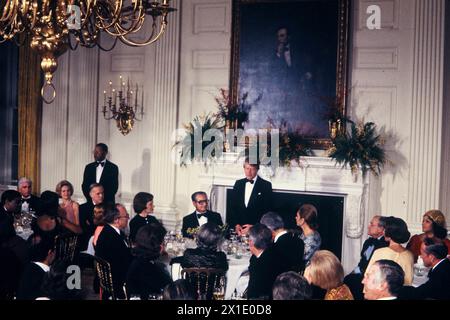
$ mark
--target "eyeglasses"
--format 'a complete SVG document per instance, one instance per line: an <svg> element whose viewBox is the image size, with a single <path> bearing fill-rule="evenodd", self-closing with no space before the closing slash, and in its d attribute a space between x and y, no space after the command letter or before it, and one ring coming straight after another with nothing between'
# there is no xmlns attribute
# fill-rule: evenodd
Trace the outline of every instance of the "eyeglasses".
<svg viewBox="0 0 450 320"><path fill-rule="evenodd" d="M131 217L128 215L126 216L119 216L119 219L125 218L128 219Z"/></svg>
<svg viewBox="0 0 450 320"><path fill-rule="evenodd" d="M201 200L199 201L195 201L199 204L204 204L208 203L208 200Z"/></svg>

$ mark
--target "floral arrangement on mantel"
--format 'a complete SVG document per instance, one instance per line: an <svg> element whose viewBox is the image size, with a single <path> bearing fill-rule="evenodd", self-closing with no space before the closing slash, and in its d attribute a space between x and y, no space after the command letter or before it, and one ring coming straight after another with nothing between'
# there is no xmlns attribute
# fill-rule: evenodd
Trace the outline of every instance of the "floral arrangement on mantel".
<svg viewBox="0 0 450 320"><path fill-rule="evenodd" d="M360 169L364 178L369 171L377 176L381 174L381 170L387 161L385 150L383 148L385 141L377 132L375 123L371 122L364 123L363 121L357 123L347 120L352 125L349 131L344 130L336 135L336 137L332 139L333 145L328 151L329 156L333 158L336 162L344 167L348 165L351 169L352 173L357 177L358 171Z"/></svg>
<svg viewBox="0 0 450 320"><path fill-rule="evenodd" d="M311 143L307 140L304 136L297 132L288 130L287 121L285 120L281 120L281 124L277 125L274 120L269 117L267 120L268 126L268 130L279 129L279 164L283 167L290 167L294 163L300 164L299 158L303 156L312 156L313 154ZM269 135L267 141L268 145L266 150L271 150L271 144L270 137Z"/></svg>
<svg viewBox="0 0 450 320"><path fill-rule="evenodd" d="M202 140L205 134L208 130L213 129L221 130L224 126L222 120L215 115L209 113L205 115L197 116L189 123L184 125L186 135L175 143L174 147L181 146L182 148L180 156L180 166L186 166L190 162L198 161L202 162L206 165L208 160L212 160L216 157L215 150L210 153L206 159L203 156L203 152L207 146L213 147L220 143L217 147L222 150L223 146L223 141L215 141L217 140L208 141ZM196 155L194 146L197 142L201 147L201 153ZM201 130L201 134L196 137L194 133L197 130ZM198 142L194 139L200 140Z"/></svg>
<svg viewBox="0 0 450 320"><path fill-rule="evenodd" d="M242 95L238 100L236 104L233 102L228 90L222 88L219 91L220 95L214 98L218 105L218 115L225 123L226 128L230 129L234 129L243 128L244 123L248 122L249 115L251 108L259 102L262 97L261 93L254 101L250 102L248 100L249 93L247 92Z"/></svg>

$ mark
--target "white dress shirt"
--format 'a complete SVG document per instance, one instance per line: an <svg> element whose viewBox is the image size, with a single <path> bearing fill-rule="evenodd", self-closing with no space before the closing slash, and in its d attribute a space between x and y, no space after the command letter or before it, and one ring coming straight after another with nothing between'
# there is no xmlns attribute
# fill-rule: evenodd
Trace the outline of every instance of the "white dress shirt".
<svg viewBox="0 0 450 320"><path fill-rule="evenodd" d="M96 183L100 183L101 176L104 169L104 168L106 161L107 160L104 160L100 162L104 165L103 166L101 165L97 165L96 170Z"/></svg>
<svg viewBox="0 0 450 320"><path fill-rule="evenodd" d="M274 239L274 243L276 243L279 238L280 237L288 232L285 230L281 232L276 235Z"/></svg>
<svg viewBox="0 0 450 320"><path fill-rule="evenodd" d="M258 176L257 176L252 180L254 181L253 184L247 181L245 185L245 206L248 207L248 204L254 187Z"/></svg>
<svg viewBox="0 0 450 320"><path fill-rule="evenodd" d="M199 218L196 216L200 227L201 225L202 227L202 225L207 223L208 221L208 219L203 213L202 216ZM199 214L201 214L201 213L196 211L196 215Z"/></svg>
<svg viewBox="0 0 450 320"><path fill-rule="evenodd" d="M40 267L44 272L49 272L50 268L49 266L43 263L39 262L32 262L34 263Z"/></svg>

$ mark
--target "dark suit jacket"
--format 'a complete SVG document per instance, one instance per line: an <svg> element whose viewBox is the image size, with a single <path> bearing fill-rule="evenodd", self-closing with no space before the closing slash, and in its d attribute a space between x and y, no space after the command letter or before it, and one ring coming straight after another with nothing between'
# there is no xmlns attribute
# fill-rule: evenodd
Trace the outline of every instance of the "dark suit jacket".
<svg viewBox="0 0 450 320"><path fill-rule="evenodd" d="M29 205L30 210L31 210L35 211L39 209L40 199L39 197L32 195L31 194L31 198L27 200ZM23 204L24 200L22 199L21 198L20 205L21 206Z"/></svg>
<svg viewBox="0 0 450 320"><path fill-rule="evenodd" d="M301 272L304 268L304 263L303 259L304 251L304 243L300 236L300 235L289 232L277 238L277 242L273 243L273 248L275 252L279 259L278 262L280 266L281 272L293 271L297 272Z"/></svg>
<svg viewBox="0 0 450 320"><path fill-rule="evenodd" d="M368 238L364 243L361 252L361 258L359 263L358 264L359 269L360 267L361 273L362 274L364 274L368 265L369 262L375 250L386 247L390 244L385 240L384 236L379 239L375 238ZM374 248L369 256L366 256L365 251L372 245L374 245Z"/></svg>
<svg viewBox="0 0 450 320"><path fill-rule="evenodd" d="M252 256L250 260L249 271L249 281L247 295L249 299L261 298L262 297L267 297L271 298L272 294L272 290L273 284L276 278L281 272L276 253L273 249L273 247L268 247L262 254L259 258Z"/></svg>
<svg viewBox="0 0 450 320"><path fill-rule="evenodd" d="M118 167L113 163L107 160L106 161L99 183L104 187L104 202L108 202L115 203L115 195L118 189ZM96 183L96 172L97 164L98 163L94 162L89 164L85 167L82 185L82 190L87 200L87 202L91 202L91 199L89 195L89 188L91 184Z"/></svg>
<svg viewBox="0 0 450 320"><path fill-rule="evenodd" d="M135 295L139 295L142 300L147 300L151 294L160 294L166 285L172 283L172 279L165 266L165 265L160 262L147 259L143 257L137 257L132 262L127 273L126 284L128 296Z"/></svg>
<svg viewBox="0 0 450 320"><path fill-rule="evenodd" d="M183 218L182 233L184 237L188 237L192 238L193 236L188 234L187 232L188 228L195 228L199 227L199 225L198 220L196 216L196 212L194 210L194 212L188 215ZM208 210L205 214L208 220L208 222L212 222L218 225L218 226L222 226L223 224L220 213L213 212Z"/></svg>
<svg viewBox="0 0 450 320"><path fill-rule="evenodd" d="M38 297L42 296L42 292L41 287L44 277L46 273L42 268L33 262L30 262L26 267L23 273L19 286L17 294L17 300L34 300Z"/></svg>
<svg viewBox="0 0 450 320"><path fill-rule="evenodd" d="M95 228L93 221L93 213L94 205L91 200L79 206L79 216L80 226L83 232L79 239L81 252L87 249L88 244L90 237L94 234Z"/></svg>
<svg viewBox="0 0 450 320"><path fill-rule="evenodd" d="M429 278L427 282L416 288L408 286L403 287L398 298L403 299L410 299L421 300L425 299L450 300L450 261L447 257L444 261L440 262L433 271L430 271Z"/></svg>
<svg viewBox="0 0 450 320"><path fill-rule="evenodd" d="M102 258L110 263L112 273L114 289L118 297L121 297L121 295L130 263L132 259L130 249L125 242L125 238L122 233L119 235L114 228L107 224L106 224L99 236L96 247L96 255L101 258Z"/></svg>
<svg viewBox="0 0 450 320"><path fill-rule="evenodd" d="M241 179L236 181L233 188L231 203L231 211L227 217L227 221L230 227L234 228L236 224L256 224L265 213L271 210L272 204L272 184L258 176L247 207L245 207L245 189L246 179Z"/></svg>

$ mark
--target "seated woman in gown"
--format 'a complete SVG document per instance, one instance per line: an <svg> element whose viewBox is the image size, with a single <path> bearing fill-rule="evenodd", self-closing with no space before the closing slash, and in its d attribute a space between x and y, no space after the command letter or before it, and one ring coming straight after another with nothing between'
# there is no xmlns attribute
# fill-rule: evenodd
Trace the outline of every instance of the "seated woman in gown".
<svg viewBox="0 0 450 320"><path fill-rule="evenodd" d="M184 253L181 263L182 268L190 268L194 267L199 268L215 268L224 270L228 270L228 264L225 252L216 250L223 238L222 232L216 224L209 222L200 227L196 238L197 248L193 249L187 249Z"/></svg>
<svg viewBox="0 0 450 320"><path fill-rule="evenodd" d="M443 229L446 229L446 222L444 214L438 210L428 210L423 216L422 225L422 229L423 233L418 235L413 236L408 243L406 248L411 251L414 257L414 261L416 262L420 254L420 249L424 239L427 238L435 238L436 229L438 233ZM445 236L442 240L443 240L450 253L450 240ZM437 238L440 238L438 234L437 236Z"/></svg>
<svg viewBox="0 0 450 320"><path fill-rule="evenodd" d="M320 250L315 252L310 261L310 264L305 268L304 276L310 284L317 286L325 290L327 290L325 295L324 300L354 300L353 296L349 288L343 283L344 273L342 265L337 257L331 252L327 250Z"/></svg>
<svg viewBox="0 0 450 320"><path fill-rule="evenodd" d="M410 233L404 220L393 216L385 218L385 240L389 242L389 246L375 250L371 258L367 267L366 272L374 262L384 259L393 261L399 264L402 268L405 274L404 279L406 285L411 285L413 280L414 261L413 254L402 246L402 244L407 242L410 237Z"/></svg>
<svg viewBox="0 0 450 320"><path fill-rule="evenodd" d="M139 296L141 300L151 299L152 296L157 296L161 294L165 286L172 282L170 275L164 264L158 261L160 255L164 248L163 243L166 232L165 228L159 223L155 224L151 223L140 228L136 236L136 246L132 251L134 258L128 270L126 282L128 297L135 296Z"/></svg>

